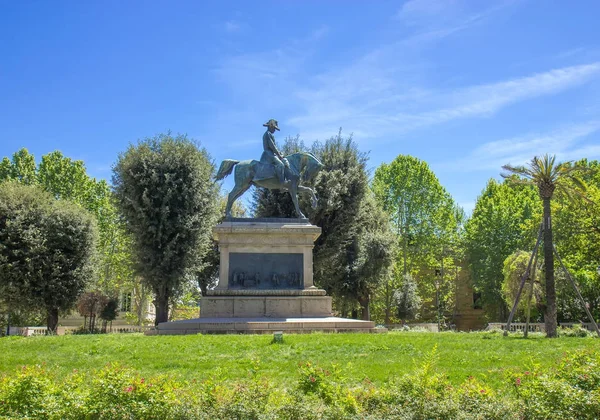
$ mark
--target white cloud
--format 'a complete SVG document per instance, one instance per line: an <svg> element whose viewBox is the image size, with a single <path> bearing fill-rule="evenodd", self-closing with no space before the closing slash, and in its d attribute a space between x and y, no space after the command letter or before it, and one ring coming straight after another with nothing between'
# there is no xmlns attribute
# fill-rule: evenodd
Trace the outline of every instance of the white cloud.
<svg viewBox="0 0 600 420"><path fill-rule="evenodd" d="M443 122L448 120L473 116L483 116L492 115L508 105L521 101L540 96L557 93L563 90L583 83L600 73L600 62L584 65L556 69L526 77L518 78L491 84L469 87L452 93L448 95L449 102L455 102L454 106L422 114L425 120L435 123Z"/></svg>
<svg viewBox="0 0 600 420"><path fill-rule="evenodd" d="M428 42L442 39L471 27L482 23L488 18L500 11L517 2L517 0L508 0L493 2L475 2L469 3L463 0L409 0L402 7L395 18L405 26L415 31L412 35L404 39L402 43L408 46L413 45L420 46Z"/></svg>
<svg viewBox="0 0 600 420"><path fill-rule="evenodd" d="M555 94L586 82L600 74L600 62L556 69L545 72L483 85L469 86L451 91L444 91L410 87L401 82L402 77L388 75L378 64L387 58L375 55L365 57L343 71L320 76L320 86L311 90L302 89L296 92L297 97L304 102L305 111L290 118L287 122L297 127L311 127L311 133L335 133L340 125L349 131L369 137L383 137L390 134L399 135L416 129L440 124L459 119L488 117L513 104L534 98Z"/></svg>
<svg viewBox="0 0 600 420"><path fill-rule="evenodd" d="M453 25L431 26L437 28L377 47L342 66L337 66L319 74L310 74L311 62L318 50L320 39L331 30L326 26L313 29L303 38L286 40L285 47L228 57L221 62L216 72L219 78L228 85L237 102L252 104L244 110L245 124L255 120L259 115L278 118L286 134L299 134L308 141L327 138L336 134L341 126L347 134L353 132L359 141L395 139L411 131L462 119L487 118L514 104L540 97L553 95L588 82L600 75L600 60L586 64L552 69L534 74L448 90L433 87L424 74L430 73L430 63L423 60L414 41L429 36L432 42L441 37L479 22L514 1L505 1L479 13L464 7L460 1L411 0L403 5L399 18L414 20L417 15L435 21L436 15L453 15ZM228 111L220 113L229 121L241 122Z"/></svg>
<svg viewBox="0 0 600 420"><path fill-rule="evenodd" d="M533 157L547 153L557 155L557 160L561 161L576 160L583 158L600 158L600 145L592 144L585 144L585 140L592 135L600 132L600 120L593 120L562 127L546 133L534 133L522 136L490 142L479 147L462 160L444 165L447 169L459 171L468 171L498 169L505 164L518 165L527 164Z"/></svg>

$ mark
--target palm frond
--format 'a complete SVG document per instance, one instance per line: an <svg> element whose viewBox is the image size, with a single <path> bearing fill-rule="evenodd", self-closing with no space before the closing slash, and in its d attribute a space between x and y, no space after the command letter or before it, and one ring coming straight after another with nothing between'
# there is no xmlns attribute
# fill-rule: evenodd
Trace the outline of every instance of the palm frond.
<svg viewBox="0 0 600 420"><path fill-rule="evenodd" d="M521 165L517 166L513 166L509 164L501 166L503 170L508 171L505 173L501 173L501 176L506 179L510 178L514 174L528 178L532 178L532 173L531 169Z"/></svg>

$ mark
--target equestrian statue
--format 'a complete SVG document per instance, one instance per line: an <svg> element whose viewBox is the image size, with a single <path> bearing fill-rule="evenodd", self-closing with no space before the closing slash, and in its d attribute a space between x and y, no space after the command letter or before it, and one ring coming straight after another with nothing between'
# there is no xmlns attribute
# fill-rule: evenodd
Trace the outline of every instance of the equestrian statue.
<svg viewBox="0 0 600 420"><path fill-rule="evenodd" d="M299 207L297 193L306 193L310 194L313 209L317 204L317 198L314 191L308 187L300 185L300 181L310 181L324 165L310 152L299 152L284 157L277 147L275 142L274 131L279 131L278 122L271 118L267 123L263 124L267 129L263 136L263 151L260 161L252 160L239 161L227 159L222 162L215 179L220 180L231 174L235 167L234 177L235 181L235 186L229 194L226 209L226 217L230 218L232 205L239 197L253 185L273 190L281 190L289 192L293 201L296 213L299 218L305 218Z"/></svg>

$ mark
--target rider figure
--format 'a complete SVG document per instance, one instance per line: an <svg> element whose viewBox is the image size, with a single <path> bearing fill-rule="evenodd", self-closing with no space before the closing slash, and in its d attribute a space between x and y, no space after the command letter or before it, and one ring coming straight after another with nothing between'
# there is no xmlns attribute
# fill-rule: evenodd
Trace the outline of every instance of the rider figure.
<svg viewBox="0 0 600 420"><path fill-rule="evenodd" d="M287 160L278 149L275 143L275 139L273 134L275 130L279 131L278 123L275 119L271 119L266 123L262 125L268 128L267 129L263 136L263 148L264 150L261 157L261 162L271 164L274 166L276 175L280 182L284 183L285 179L284 174L284 165L289 168L289 164Z"/></svg>

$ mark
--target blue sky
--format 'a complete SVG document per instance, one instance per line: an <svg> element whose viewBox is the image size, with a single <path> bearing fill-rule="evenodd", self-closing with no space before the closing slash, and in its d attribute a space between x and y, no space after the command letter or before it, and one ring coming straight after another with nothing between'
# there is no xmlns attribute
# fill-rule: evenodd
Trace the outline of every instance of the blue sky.
<svg viewBox="0 0 600 420"><path fill-rule="evenodd" d="M556 153L560 160L600 157L600 3L596 0L559 1L523 0L296 1L257 2L145 1L0 1L0 156L9 156L24 146L38 157L56 149L70 157L84 160L92 176L110 179L112 164L130 142L168 130L185 133L203 143L214 160L260 158L263 123L271 117L280 121L278 140L299 134L305 142L332 137L340 129L354 137L362 150L369 151L371 169L401 154L410 154L428 162L446 189L469 212L490 176L498 178L502 163L522 164L538 153Z"/></svg>

